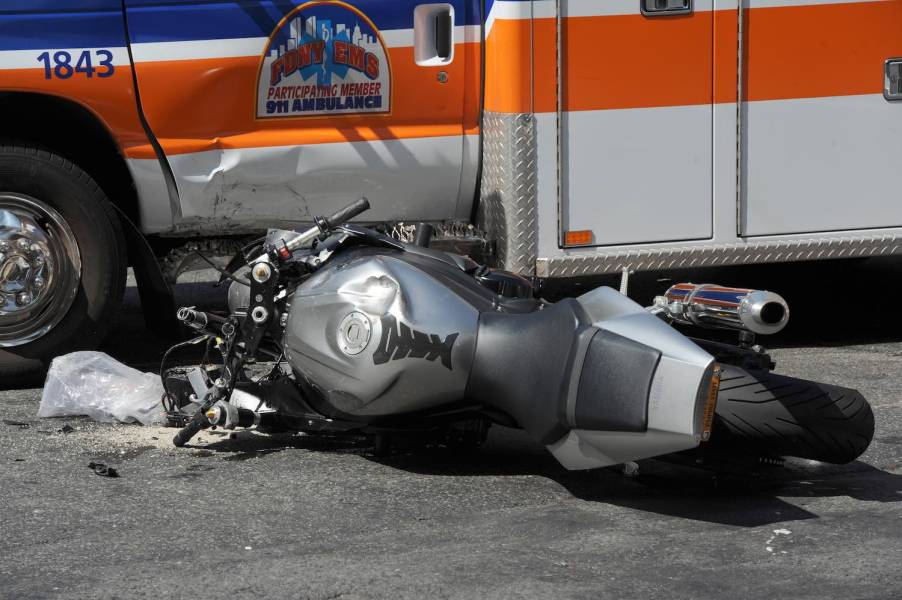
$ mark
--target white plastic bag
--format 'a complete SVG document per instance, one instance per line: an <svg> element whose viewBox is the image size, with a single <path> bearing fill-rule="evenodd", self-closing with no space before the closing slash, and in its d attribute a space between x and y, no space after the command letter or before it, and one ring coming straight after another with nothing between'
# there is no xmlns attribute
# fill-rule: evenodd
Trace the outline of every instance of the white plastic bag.
<svg viewBox="0 0 902 600"><path fill-rule="evenodd" d="M52 361L43 390L38 416L45 417L87 415L98 422L130 422L139 421L145 425L156 425L165 423L165 417L161 403L162 385L159 375L144 373L124 365L102 352L82 351L58 357Z"/></svg>

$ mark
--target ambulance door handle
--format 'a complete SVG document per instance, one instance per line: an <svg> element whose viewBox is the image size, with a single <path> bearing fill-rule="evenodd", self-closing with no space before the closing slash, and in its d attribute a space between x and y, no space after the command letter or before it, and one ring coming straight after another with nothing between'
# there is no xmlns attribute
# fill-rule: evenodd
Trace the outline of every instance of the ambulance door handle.
<svg viewBox="0 0 902 600"><path fill-rule="evenodd" d="M446 60L450 58L451 54L453 31L453 23L450 11L443 10L436 13L435 20L435 33L436 55L441 59Z"/></svg>
<svg viewBox="0 0 902 600"><path fill-rule="evenodd" d="M640 0L640 10L643 15L648 17L663 16L671 16L691 13L692 9L692 0Z"/></svg>
<svg viewBox="0 0 902 600"><path fill-rule="evenodd" d="M887 101L895 101L902 100L902 58L893 58L885 60L884 75L884 96Z"/></svg>
<svg viewBox="0 0 902 600"><path fill-rule="evenodd" d="M423 4L416 7L414 11L414 51L416 63L421 66L439 66L452 63L454 54L454 7L446 2L437 4Z"/></svg>

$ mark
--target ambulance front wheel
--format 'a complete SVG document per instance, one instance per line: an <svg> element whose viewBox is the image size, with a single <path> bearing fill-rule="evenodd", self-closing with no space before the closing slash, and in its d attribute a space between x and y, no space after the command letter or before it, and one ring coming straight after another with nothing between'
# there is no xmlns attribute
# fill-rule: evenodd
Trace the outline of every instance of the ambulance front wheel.
<svg viewBox="0 0 902 600"><path fill-rule="evenodd" d="M28 144L0 142L0 388L21 385L40 378L53 357L76 350L96 347L105 335L123 296L127 263L123 233L114 209L104 193L92 178L75 164L56 154Z"/></svg>

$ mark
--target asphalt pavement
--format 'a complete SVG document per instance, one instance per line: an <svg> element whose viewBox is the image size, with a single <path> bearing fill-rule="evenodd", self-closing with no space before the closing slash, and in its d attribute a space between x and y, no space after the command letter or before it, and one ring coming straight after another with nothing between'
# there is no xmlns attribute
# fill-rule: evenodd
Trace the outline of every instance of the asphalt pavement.
<svg viewBox="0 0 902 600"><path fill-rule="evenodd" d="M5 598L545 598L901 598L902 592L902 328L898 311L902 260L881 260L668 274L669 278L764 286L787 294L794 314L788 330L769 341L779 372L857 388L871 401L877 421L875 440L861 460L838 468L799 460L753 478L723 477L654 460L641 462L637 476L626 476L619 467L569 473L521 432L494 426L484 447L467 454L410 443L379 459L364 439L250 435L236 439L206 431L190 448L176 449L169 444L173 429L97 424L82 418L38 419L39 387L0 391L0 597ZM104 350L143 370L156 370L166 342L145 329L134 289L129 289L125 307ZM186 305L218 306L223 292L198 283L179 286L179 300ZM644 300L668 284L646 275L634 278L633 295ZM87 465L98 461L117 469L119 478L101 477Z"/></svg>

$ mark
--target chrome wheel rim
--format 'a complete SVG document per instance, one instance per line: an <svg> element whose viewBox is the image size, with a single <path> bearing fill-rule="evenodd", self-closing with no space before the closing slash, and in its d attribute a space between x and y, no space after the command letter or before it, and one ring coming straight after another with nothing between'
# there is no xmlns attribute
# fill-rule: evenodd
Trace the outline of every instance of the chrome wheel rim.
<svg viewBox="0 0 902 600"><path fill-rule="evenodd" d="M13 347L31 342L45 335L61 321L71 307L79 288L81 265L78 247L75 237L65 220L50 206L34 198L18 193L0 192L0 347Z"/></svg>

